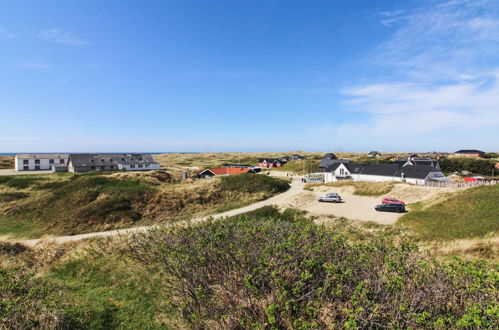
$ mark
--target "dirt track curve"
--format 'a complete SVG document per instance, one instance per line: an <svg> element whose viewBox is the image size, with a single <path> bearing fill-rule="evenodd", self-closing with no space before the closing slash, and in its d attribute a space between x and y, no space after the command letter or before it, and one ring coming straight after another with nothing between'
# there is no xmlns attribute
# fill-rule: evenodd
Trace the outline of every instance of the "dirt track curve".
<svg viewBox="0 0 499 330"><path fill-rule="evenodd" d="M273 205L278 205L282 204L292 197L299 194L303 191L304 184L301 180L301 178L294 178L289 189L285 192L277 195L265 200L240 208L217 214L193 219L185 222L175 223L175 225L185 225L199 223L205 221L210 218L217 219L229 216L233 216L255 210L264 206ZM150 225L123 229L89 233L69 236L47 237L37 239L23 240L5 240L8 242L17 242L25 244L29 246L33 246L42 241L48 241L60 244L68 242L77 241L89 238L131 234L132 233L142 232L161 225Z"/></svg>

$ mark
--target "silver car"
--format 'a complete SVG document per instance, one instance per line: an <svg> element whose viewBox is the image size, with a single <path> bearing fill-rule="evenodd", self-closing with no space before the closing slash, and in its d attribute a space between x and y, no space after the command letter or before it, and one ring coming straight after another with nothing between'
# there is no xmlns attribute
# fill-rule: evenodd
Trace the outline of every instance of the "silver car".
<svg viewBox="0 0 499 330"><path fill-rule="evenodd" d="M328 194L321 196L318 199L319 202L333 202L338 203L342 202L342 200L339 194L335 193L328 193Z"/></svg>

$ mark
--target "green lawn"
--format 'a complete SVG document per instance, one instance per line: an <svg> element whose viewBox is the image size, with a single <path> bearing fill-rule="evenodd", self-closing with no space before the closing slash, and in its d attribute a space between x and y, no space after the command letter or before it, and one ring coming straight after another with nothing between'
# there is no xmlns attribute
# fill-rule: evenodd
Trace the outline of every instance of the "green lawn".
<svg viewBox="0 0 499 330"><path fill-rule="evenodd" d="M478 237L499 232L499 185L472 188L461 192L456 193L446 200L426 208L420 202L412 205L412 211L400 218L399 223L406 225L414 229L421 238L431 240L445 240L462 239Z"/></svg>

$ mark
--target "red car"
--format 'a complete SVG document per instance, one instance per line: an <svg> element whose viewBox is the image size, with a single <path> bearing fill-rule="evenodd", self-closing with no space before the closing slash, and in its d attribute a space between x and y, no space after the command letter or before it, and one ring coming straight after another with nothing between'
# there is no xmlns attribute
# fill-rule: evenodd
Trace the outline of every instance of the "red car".
<svg viewBox="0 0 499 330"><path fill-rule="evenodd" d="M405 202L396 198L388 197L383 197L382 200L382 204L386 204L393 203L401 204L405 206L406 205Z"/></svg>

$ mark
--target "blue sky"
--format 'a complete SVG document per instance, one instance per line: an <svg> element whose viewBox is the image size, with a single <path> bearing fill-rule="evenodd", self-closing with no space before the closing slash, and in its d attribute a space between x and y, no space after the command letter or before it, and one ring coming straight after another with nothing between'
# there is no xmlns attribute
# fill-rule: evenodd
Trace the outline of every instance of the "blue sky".
<svg viewBox="0 0 499 330"><path fill-rule="evenodd" d="M321 151L452 151L463 148L476 148L491 151L499 151L499 0L404 1L373 0L327 1L244 0L238 1L170 0L154 1L29 1L0 0L0 152L43 151L275 151L298 150Z"/></svg>

